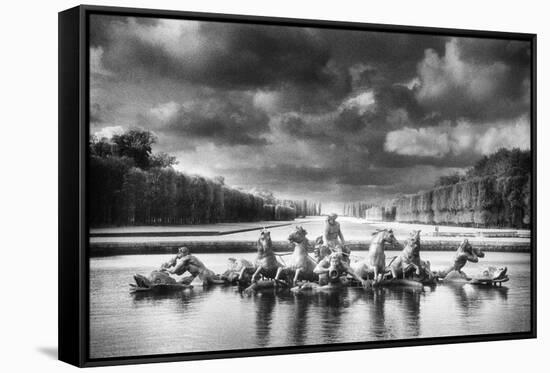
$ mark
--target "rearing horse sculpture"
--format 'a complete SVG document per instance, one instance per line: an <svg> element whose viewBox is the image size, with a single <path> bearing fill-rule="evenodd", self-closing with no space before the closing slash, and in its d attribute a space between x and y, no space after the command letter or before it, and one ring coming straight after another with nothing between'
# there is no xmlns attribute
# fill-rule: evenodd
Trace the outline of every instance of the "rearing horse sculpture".
<svg viewBox="0 0 550 373"><path fill-rule="evenodd" d="M272 242L270 235L270 232L264 229L260 234L260 236L257 242L257 254L254 272L252 276L252 282L255 282L260 275L271 279L275 278L281 265L274 254ZM242 270L240 277L242 277L246 269Z"/></svg>
<svg viewBox="0 0 550 373"><path fill-rule="evenodd" d="M387 243L391 245L400 245L394 235L392 230L384 229L373 233L373 237L369 247L368 255L367 259L369 264L372 268L374 273L374 281L377 282L382 281L386 266L385 258L384 245Z"/></svg>
<svg viewBox="0 0 550 373"><path fill-rule="evenodd" d="M281 275L285 275L294 274L292 284L296 285L297 281L301 279L313 281L318 277L314 272L316 264L310 256L309 258L308 251L309 244L306 237L307 231L300 226L297 226L295 230L288 238L289 241L294 244L294 250L292 254L289 258L289 263L284 267L278 269L275 279L278 281Z"/></svg>
<svg viewBox="0 0 550 373"><path fill-rule="evenodd" d="M475 248L469 243L468 239L464 239L462 243L459 246L455 254L453 262L449 267L437 273L437 277L442 278L448 277L447 276L452 273L460 277L467 277L465 273L461 271L466 264L468 262L472 262L476 263L480 260L477 258L483 258L484 254L479 248Z"/></svg>
<svg viewBox="0 0 550 373"><path fill-rule="evenodd" d="M384 229L382 230L378 230L373 233L373 237L371 241L366 259L351 264L351 266L359 277L365 279L372 275L375 282L378 282L382 280L386 269L386 265L384 247L385 243L401 246L395 237L392 230Z"/></svg>
<svg viewBox="0 0 550 373"><path fill-rule="evenodd" d="M406 242L405 246L398 256L393 262L390 267L393 278L406 278L407 274L413 269L419 277L421 273L420 244L420 230L413 230L411 233L409 238Z"/></svg>

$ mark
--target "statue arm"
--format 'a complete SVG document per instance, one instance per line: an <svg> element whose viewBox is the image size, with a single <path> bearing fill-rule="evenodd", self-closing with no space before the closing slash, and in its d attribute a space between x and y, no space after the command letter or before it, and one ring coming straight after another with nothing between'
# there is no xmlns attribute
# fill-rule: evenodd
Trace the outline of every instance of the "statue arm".
<svg viewBox="0 0 550 373"><path fill-rule="evenodd" d="M478 263L478 257L476 254L476 250L472 248L473 249L462 251L456 255L456 260L460 260L465 262L467 261L476 263L477 261Z"/></svg>
<svg viewBox="0 0 550 373"><path fill-rule="evenodd" d="M168 268L167 271L172 274L176 274L180 273L181 274L185 273L186 269L188 265L188 259L183 259L172 268Z"/></svg>
<svg viewBox="0 0 550 373"><path fill-rule="evenodd" d="M323 233L323 245L327 246L329 239L328 241L329 228L328 224L326 224L325 229Z"/></svg>
<svg viewBox="0 0 550 373"><path fill-rule="evenodd" d="M327 265L328 263L326 259L323 259L318 263L314 269L314 273L319 274L328 273L329 270Z"/></svg>
<svg viewBox="0 0 550 373"><path fill-rule="evenodd" d="M474 249L473 250L474 254L479 258L484 258L485 254L480 250L482 249L476 248Z"/></svg>
<svg viewBox="0 0 550 373"><path fill-rule="evenodd" d="M471 262L474 262L475 263L479 261L477 255L474 253L467 255L467 260Z"/></svg>
<svg viewBox="0 0 550 373"><path fill-rule="evenodd" d="M342 232L339 226L338 234L341 241L342 245L345 245L345 240Z"/></svg>
<svg viewBox="0 0 550 373"><path fill-rule="evenodd" d="M176 257L174 257L161 265L160 270L165 270L172 267L176 265L177 261Z"/></svg>

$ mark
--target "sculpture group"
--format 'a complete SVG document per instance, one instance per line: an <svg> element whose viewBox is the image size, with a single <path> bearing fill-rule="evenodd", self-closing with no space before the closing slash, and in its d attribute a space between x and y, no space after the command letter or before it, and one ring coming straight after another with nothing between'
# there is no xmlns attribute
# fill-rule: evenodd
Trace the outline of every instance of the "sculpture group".
<svg viewBox="0 0 550 373"><path fill-rule="evenodd" d="M218 284L237 285L249 294L264 289L289 289L294 292L317 291L339 288L343 286L361 286L365 288L383 286L422 286L448 282L459 282L477 285L499 285L508 280L506 268L487 267L477 276L469 277L461 269L469 262L477 262L485 256L481 250L472 246L468 240L464 239L457 249L448 268L440 271L432 271L430 262L421 259L421 230L413 230L404 244L399 243L391 229L379 229L373 233L366 257L353 256L346 245L338 225L334 229L335 217L329 217L325 233L311 244L307 237L307 231L301 226L296 226L288 238L293 250L288 254L279 254L274 251L270 232L264 229L260 233L257 243L257 253L254 262L243 259L229 258L228 269L222 274L216 274L185 247L179 249L178 254L148 276L134 274L135 284L130 284L132 292L160 291L185 289L192 287L191 282L197 279L205 286ZM384 253L387 248L399 250L399 254L389 259ZM176 279L173 275L186 276Z"/></svg>

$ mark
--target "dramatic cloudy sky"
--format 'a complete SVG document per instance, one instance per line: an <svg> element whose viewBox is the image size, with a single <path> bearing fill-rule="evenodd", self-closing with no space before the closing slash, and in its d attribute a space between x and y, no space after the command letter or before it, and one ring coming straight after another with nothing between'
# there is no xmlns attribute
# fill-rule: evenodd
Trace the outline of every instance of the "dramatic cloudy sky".
<svg viewBox="0 0 550 373"><path fill-rule="evenodd" d="M225 177L227 184L248 189L256 187L272 190L280 197L317 199L333 205L347 201L380 199L398 193L409 193L431 186L439 176L462 170L484 155L503 147L529 149L530 50L527 42L388 33L251 25L105 16L92 16L90 40L91 88L91 131L103 137L133 127L149 129L159 137L155 149L177 155L179 169L188 173Z"/></svg>

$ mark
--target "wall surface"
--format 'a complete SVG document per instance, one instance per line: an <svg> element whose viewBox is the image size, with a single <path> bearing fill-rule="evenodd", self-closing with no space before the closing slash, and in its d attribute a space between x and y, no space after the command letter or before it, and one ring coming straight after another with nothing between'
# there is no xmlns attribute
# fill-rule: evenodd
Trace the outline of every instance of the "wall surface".
<svg viewBox="0 0 550 373"><path fill-rule="evenodd" d="M76 369L56 361L57 347L57 57L57 12L79 4L75 1L18 1L4 2L0 36L2 40L2 145L0 151L2 182L0 195L2 244L0 251L4 282L0 315L1 371L68 372ZM539 113L538 117L539 171L538 175L539 211L548 211L550 207L547 190L550 186L548 166L550 162L548 101L549 103L550 29L548 6L542 1L466 0L444 3L440 1L307 1L285 0L276 1L202 0L198 1L128 0L107 1L95 0L94 4L129 6L246 14L398 24L533 32L539 34L538 63L538 91ZM362 351L179 363L109 368L108 372L232 372L251 372L261 368L262 373L300 371L339 371L363 367L368 371L397 371L410 364L428 371L461 372L507 372L540 371L548 359L550 330L548 318L549 276L538 275L539 340L481 343ZM550 263L544 237L540 239L538 263ZM549 215L540 213L538 224L541 230L550 225Z"/></svg>

